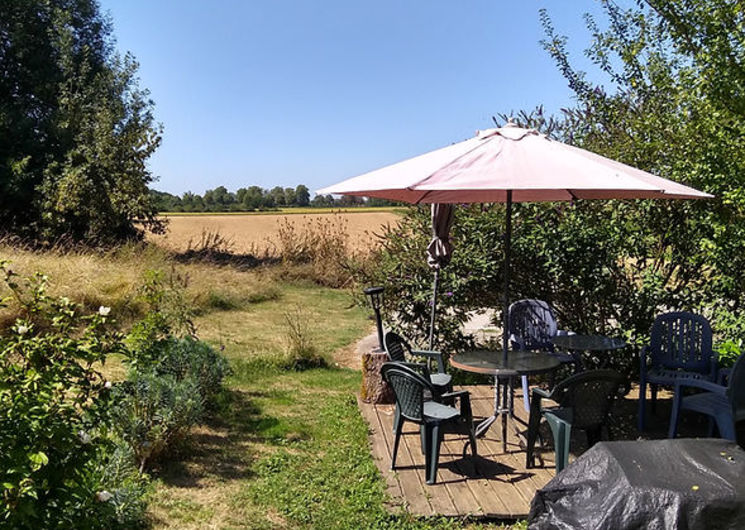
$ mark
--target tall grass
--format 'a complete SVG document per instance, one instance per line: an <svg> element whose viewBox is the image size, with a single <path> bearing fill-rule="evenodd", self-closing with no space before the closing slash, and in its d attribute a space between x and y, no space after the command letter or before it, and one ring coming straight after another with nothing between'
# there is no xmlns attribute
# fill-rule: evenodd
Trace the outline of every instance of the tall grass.
<svg viewBox="0 0 745 530"><path fill-rule="evenodd" d="M247 274L239 268L227 266L216 266L209 262L178 262L170 252L152 244L131 244L109 250L93 250L61 246L41 251L23 245L13 240L1 240L0 245L0 259L9 260L14 271L25 277L39 271L50 277L49 286L51 294L68 297L93 312L103 305L110 307L118 322L124 326L141 317L146 309L140 295L140 288L148 272L153 270L172 271L184 279L186 296L198 314L218 310L241 308L260 301L276 299L280 296L280 291L269 275L259 271L254 274ZM0 311L0 330L15 319L16 309L12 304ZM0 291L0 299L8 294Z"/></svg>

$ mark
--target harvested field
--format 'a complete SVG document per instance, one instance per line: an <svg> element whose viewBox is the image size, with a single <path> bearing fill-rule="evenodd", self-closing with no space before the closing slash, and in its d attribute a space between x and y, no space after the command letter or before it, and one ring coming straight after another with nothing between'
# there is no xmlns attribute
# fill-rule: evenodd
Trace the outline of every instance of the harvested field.
<svg viewBox="0 0 745 530"><path fill-rule="evenodd" d="M328 223L340 227L348 233L350 246L355 249L364 249L376 244L374 233L379 233L384 225L397 223L400 215L395 209L385 211L325 213L291 214L280 213L276 214L189 215L171 214L165 215L169 222L167 234L163 236L149 235L149 240L176 251L186 250L191 242L193 246L197 244L204 233L217 233L231 243L231 251L237 253L259 253L273 250L276 246L279 231L284 222L290 223L298 229L313 223Z"/></svg>

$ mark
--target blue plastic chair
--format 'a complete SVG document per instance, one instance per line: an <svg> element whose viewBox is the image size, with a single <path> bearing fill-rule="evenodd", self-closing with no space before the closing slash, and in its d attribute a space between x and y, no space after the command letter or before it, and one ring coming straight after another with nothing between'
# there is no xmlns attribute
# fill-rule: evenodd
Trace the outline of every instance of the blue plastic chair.
<svg viewBox="0 0 745 530"><path fill-rule="evenodd" d="M710 417L709 436L713 436L714 425L718 429L720 437L736 442L736 423L745 419L745 355L741 355L736 362L729 375L729 384L726 386L704 380L686 379L677 381L675 385L675 393L668 437L675 438L677 431L680 413L684 411L691 411L704 414ZM684 388L693 388L705 391L693 395L683 396Z"/></svg>
<svg viewBox="0 0 745 530"><path fill-rule="evenodd" d="M638 427L640 431L645 431L646 407L646 389L649 384L653 410L655 411L658 386L674 387L677 383L690 380L715 382L717 373L717 358L712 348L712 331L708 320L702 316L687 312L671 312L657 316L651 329L651 343L644 347L640 355L640 375L639 398Z"/></svg>
<svg viewBox="0 0 745 530"><path fill-rule="evenodd" d="M409 421L419 424L422 448L425 455L426 481L428 485L436 482L441 443L443 436L442 425L448 423L455 423L463 426L467 429L473 456L477 456L477 448L469 393L465 391L451 392L442 396L443 399L460 399L460 410L440 402L425 398L425 392L432 394L434 390L430 382L418 373L401 363L389 362L383 364L381 371L382 377L393 389L397 406L400 412L396 419L394 443L392 452L391 469L395 469L396 458L404 422Z"/></svg>
<svg viewBox="0 0 745 530"><path fill-rule="evenodd" d="M569 334L569 332L559 329L552 309L545 301L534 299L524 299L512 303L509 308L508 331L512 348L516 350L529 351L541 351L557 358L564 364L574 364L575 370L582 369L579 360L569 353L556 351L552 341L555 336ZM522 383L524 407L526 411L530 411L529 393L529 385L527 376L522 376Z"/></svg>

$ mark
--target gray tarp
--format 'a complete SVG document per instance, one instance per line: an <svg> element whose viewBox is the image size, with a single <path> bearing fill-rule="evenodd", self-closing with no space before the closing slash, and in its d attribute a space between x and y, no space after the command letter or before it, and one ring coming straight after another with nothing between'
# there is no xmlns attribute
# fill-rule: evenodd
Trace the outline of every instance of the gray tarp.
<svg viewBox="0 0 745 530"><path fill-rule="evenodd" d="M529 517L529 529L615 529L745 529L745 452L732 442L718 439L678 439L672 440L610 442L598 443L537 492L533 500Z"/></svg>

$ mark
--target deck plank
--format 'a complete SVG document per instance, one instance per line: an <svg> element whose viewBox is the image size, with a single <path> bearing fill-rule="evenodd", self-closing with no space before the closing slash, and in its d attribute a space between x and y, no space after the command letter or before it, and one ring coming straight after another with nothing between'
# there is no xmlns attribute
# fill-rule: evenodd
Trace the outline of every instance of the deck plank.
<svg viewBox="0 0 745 530"><path fill-rule="evenodd" d="M413 514L427 516L431 515L487 517L511 520L527 517L532 499L536 490L546 484L554 475L552 451L543 451L546 466L525 470L525 453L519 446L511 428L508 432L508 454L502 453L501 428L496 424L477 442L479 456L474 459L469 450L464 458L463 450L468 437L460 433L446 433L442 446L437 485L426 485L423 455L417 426L406 422L399 451L398 466L395 472L389 470L393 438L392 427L393 407L369 405L359 401L359 406L369 426L372 455L385 480L389 496ZM493 388L487 385L464 387L471 392L474 415L479 418L489 415L493 409ZM527 419L518 391L515 403L517 415Z"/></svg>

